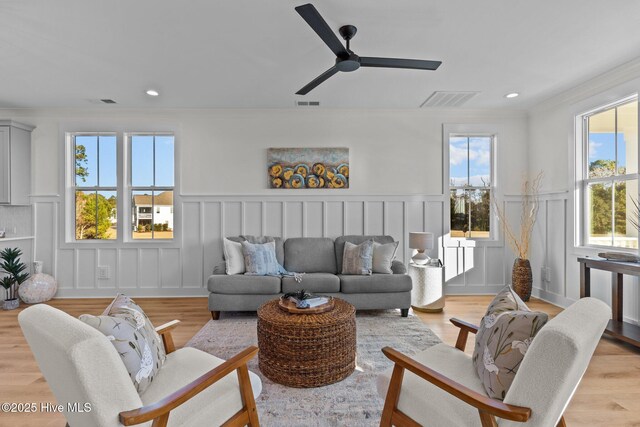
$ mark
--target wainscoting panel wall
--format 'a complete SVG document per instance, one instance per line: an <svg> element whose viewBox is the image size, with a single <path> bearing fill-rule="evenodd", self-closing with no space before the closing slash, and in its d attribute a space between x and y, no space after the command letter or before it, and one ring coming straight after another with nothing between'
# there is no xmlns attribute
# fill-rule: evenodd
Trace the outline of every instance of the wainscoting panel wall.
<svg viewBox="0 0 640 427"><path fill-rule="evenodd" d="M61 199L57 196L34 196L34 219L36 239L35 258L45 262L45 269L59 279L59 297L108 296L120 290L134 296L185 296L206 294L206 280L216 266L222 262L222 237L243 234L280 236L285 238L298 237L336 237L346 234L390 234L400 241L397 258L408 264L413 252L408 246L408 232L413 231L432 231L440 243L428 255L442 259L446 267L447 293L491 293L504 286L506 277L510 277L511 255L501 242L480 243L475 247L444 247L444 195L417 196L413 195L381 196L297 196L289 194L282 196L240 196L190 195L176 198L176 219L180 227L173 242L126 242L64 242ZM98 278L98 267L107 268L107 278ZM507 205L519 206L517 201Z"/></svg>
<svg viewBox="0 0 640 427"><path fill-rule="evenodd" d="M538 217L531 245L531 261L534 281L533 295L564 307L568 306L579 298L579 265L576 258L587 256L595 257L601 250L590 248L576 248L573 243L573 210L570 204L573 202L568 192L554 192L541 195ZM640 298L638 277L624 275L624 316L626 321L640 324ZM592 295L611 305L611 274L603 271L592 270ZM516 206L516 197L509 203Z"/></svg>

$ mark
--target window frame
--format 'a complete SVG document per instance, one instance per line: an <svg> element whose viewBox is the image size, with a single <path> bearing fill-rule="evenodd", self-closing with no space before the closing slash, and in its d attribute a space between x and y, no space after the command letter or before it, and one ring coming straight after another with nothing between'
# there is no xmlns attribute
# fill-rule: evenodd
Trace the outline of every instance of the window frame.
<svg viewBox="0 0 640 427"><path fill-rule="evenodd" d="M443 186L444 218L444 228L445 234L444 243L445 247L473 247L477 244L484 246L501 246L501 236L496 215L493 209L499 190L499 182L497 166L498 162L498 147L500 135L500 126L489 124L443 124ZM490 165L491 185L481 189L489 189L491 204L490 226L489 237L451 237L451 217L450 200L451 190L458 187L451 186L450 177L450 139L457 136L470 137L491 137L491 160Z"/></svg>
<svg viewBox="0 0 640 427"><path fill-rule="evenodd" d="M494 196L494 190L493 186L494 176L494 166L493 162L495 146L495 134L475 133L450 133L448 137L448 147L450 152L452 138L467 138L467 183L471 176L470 171L471 162L469 154L470 150L469 146L471 138L490 138L490 163L489 167L490 177L490 186L476 186L468 184L461 186L451 185L450 165L448 174L449 188L448 196L451 197L451 191L454 190L472 191L477 190L488 190L490 197L490 212L493 210ZM494 219L494 215L490 213L489 221L489 237L451 237L452 239L473 240L481 240L479 241L493 240ZM449 216L449 228L451 225L451 219ZM469 222L471 222L471 215L469 215ZM448 214L451 216L451 212Z"/></svg>
<svg viewBox="0 0 640 427"><path fill-rule="evenodd" d="M118 186L118 138L116 132L73 132L70 136L71 153L72 157L69 167L72 171L72 176L73 180L72 187L72 199L73 199L71 216L73 221L73 240L76 242L88 242L117 241L119 234L119 220L116 222L117 226L116 228L117 232L116 239L76 239L76 221L77 217L76 206L76 197L78 191L88 192L97 194L104 191L116 192L116 218L119 218L118 212L120 204ZM99 184L100 178L100 136L112 136L116 138L116 186L78 186L76 178L76 137L93 136L97 137L97 144L96 151L97 155L96 162L97 167L96 178L97 185ZM97 203L96 205L96 228L97 224Z"/></svg>
<svg viewBox="0 0 640 427"><path fill-rule="evenodd" d="M102 122L86 121L61 122L59 129L60 153L60 163L65 169L60 173L59 186L62 197L60 213L55 221L59 226L59 245L61 249L69 249L87 247L114 248L133 248L160 247L166 249L179 249L182 236L182 215L180 189L180 152L179 148L180 134L180 126L176 124L161 125L151 122L136 126L130 126L119 124L106 125ZM173 210L174 222L173 239L131 239L131 204L126 183L130 181L129 174L130 150L126 134L151 134L153 133L174 136L174 185ZM118 220L117 231L117 239L97 239L75 240L75 151L73 134L116 134L117 182L117 216ZM130 129L145 129L140 131ZM53 200L57 200L58 194Z"/></svg>
<svg viewBox="0 0 640 427"><path fill-rule="evenodd" d="M127 152L126 159L126 170L124 184L124 188L126 196L126 212L132 212L133 204L132 200L134 191L152 191L152 204L151 208L152 220L152 225L156 208L154 201L156 192L173 191L173 204L172 208L173 220L173 237L169 239L157 239L153 237L154 230L150 239L133 239L133 225L130 221L126 221L124 240L126 242L146 243L159 242L172 242L176 240L176 215L175 211L176 203L176 193L177 181L176 164L176 136L174 132L168 132L164 131L156 132L143 132L124 132L124 139ZM174 139L174 184L172 187L166 186L132 186L132 136L154 136L154 164L153 173L155 182L155 136L172 136Z"/></svg>
<svg viewBox="0 0 640 427"><path fill-rule="evenodd" d="M612 245L596 245L588 242L590 234L589 228L590 224L590 199L588 195L589 184L603 184L612 183L612 220L615 217L615 206L613 199L615 192L615 184L623 182L637 180L640 189L640 159L635 159L638 171L637 173L619 175L617 162L615 168L614 173L611 177L603 177L589 178L589 142L588 119L592 116L618 107L633 101L639 102L638 94L636 93L576 114L574 118L576 133L575 132L576 158L577 162L576 169L576 188L578 192L575 205L577 210L576 219L576 228L577 232L576 247L599 249L605 249L635 253L640 249L628 248L614 245L615 241L615 230L612 228ZM616 110L615 134L616 142L615 152L617 161L617 141L618 127ZM637 150L640 156L640 141L637 141L638 146ZM636 200L640 198L640 190L635 196ZM640 236L637 243L640 248ZM612 221L612 227L616 227L614 222Z"/></svg>

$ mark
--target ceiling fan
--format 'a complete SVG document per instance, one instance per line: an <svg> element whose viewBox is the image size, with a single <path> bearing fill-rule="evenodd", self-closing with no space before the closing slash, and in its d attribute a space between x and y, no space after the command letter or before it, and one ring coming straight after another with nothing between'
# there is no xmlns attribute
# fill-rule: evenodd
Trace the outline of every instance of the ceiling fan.
<svg viewBox="0 0 640 427"><path fill-rule="evenodd" d="M317 10L312 4L306 4L294 8L306 22L318 35L332 51L336 56L335 65L330 68L299 90L296 94L305 95L339 71L346 72L354 71L361 67L401 68L406 69L435 70L441 65L442 61L371 57L360 57L350 50L350 40L356 35L357 29L354 25L345 25L339 28L339 33L346 42L346 49Z"/></svg>

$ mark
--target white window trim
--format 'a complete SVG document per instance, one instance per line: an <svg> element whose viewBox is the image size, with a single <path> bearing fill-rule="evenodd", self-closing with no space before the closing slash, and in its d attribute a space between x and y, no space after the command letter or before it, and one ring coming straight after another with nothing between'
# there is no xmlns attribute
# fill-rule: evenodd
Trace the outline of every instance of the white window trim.
<svg viewBox="0 0 640 427"><path fill-rule="evenodd" d="M64 249L99 247L104 248L134 248L159 247L167 249L180 248L182 239L182 217L180 157L179 145L180 141L180 125L161 125L153 122L145 123L138 123L128 127L121 122L110 125L103 122L74 121L61 123L59 128L60 154L60 164L64 169L60 174L59 188L62 198L60 215L56 215L59 226L59 248ZM174 138L174 224L173 239L131 239L130 233L131 225L128 220L122 221L121 218L130 218L130 208L131 202L128 198L125 185L130 175L126 176L129 168L125 134L144 134L172 134ZM75 155L72 134L99 134L115 134L117 147L117 172L118 176L117 189L119 197L117 211L118 222L117 239L107 240L98 239L80 240L75 240L75 194L73 194L75 179ZM138 131L132 129L143 129Z"/></svg>
<svg viewBox="0 0 640 427"><path fill-rule="evenodd" d="M586 101L591 103L591 108L583 107L573 114L574 128L574 200L574 248L579 249L610 250L637 254L640 250L615 246L596 245L587 243L588 234L589 214L587 195L587 188L589 183L602 182L620 182L632 179L640 180L640 173L623 175L626 179L613 177L609 178L588 178L588 142L585 133L585 118L589 116L639 98L638 92L616 97L612 102L610 94L606 102ZM640 172L640 150L638 150L638 166ZM635 195L636 200L640 200L640 193Z"/></svg>
<svg viewBox="0 0 640 427"><path fill-rule="evenodd" d="M443 124L442 146L443 160L443 189L442 189L444 200L444 225L445 237L443 241L445 247L503 246L503 245L496 215L493 212L490 219L490 238L454 238L450 236L451 229L450 194L450 169L449 165L450 157L449 150L450 152L449 141L450 137L458 135L492 136L491 159L491 203L493 208L494 200L498 195L499 181L497 168L498 160L498 147L500 130L500 126L488 124Z"/></svg>

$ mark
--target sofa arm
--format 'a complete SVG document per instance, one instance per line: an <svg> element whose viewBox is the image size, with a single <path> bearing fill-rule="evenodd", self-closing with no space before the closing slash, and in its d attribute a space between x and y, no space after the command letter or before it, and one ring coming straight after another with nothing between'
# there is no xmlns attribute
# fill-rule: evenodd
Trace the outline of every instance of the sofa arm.
<svg viewBox="0 0 640 427"><path fill-rule="evenodd" d="M405 266L403 262L397 260L393 260L392 262L391 269L394 275L395 274L406 274L407 272L406 266Z"/></svg>
<svg viewBox="0 0 640 427"><path fill-rule="evenodd" d="M223 261L219 263L215 265L215 266L212 273L214 275L222 275L226 274L226 263Z"/></svg>

